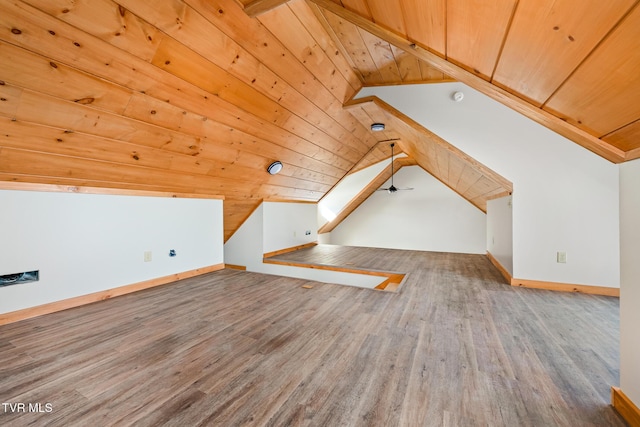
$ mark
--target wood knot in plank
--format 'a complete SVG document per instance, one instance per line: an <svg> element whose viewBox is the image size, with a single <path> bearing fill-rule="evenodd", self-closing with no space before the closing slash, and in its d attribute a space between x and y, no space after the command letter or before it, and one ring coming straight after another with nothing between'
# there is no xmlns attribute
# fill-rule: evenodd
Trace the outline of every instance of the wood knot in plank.
<svg viewBox="0 0 640 427"><path fill-rule="evenodd" d="M126 10L122 5L118 5L118 9L119 13L121 16L122 17L124 17L126 12Z"/></svg>
<svg viewBox="0 0 640 427"><path fill-rule="evenodd" d="M16 28L12 28L11 31L13 34L18 35L22 34L22 31L21 30Z"/></svg>
<svg viewBox="0 0 640 427"><path fill-rule="evenodd" d="M93 103L95 99L92 97L88 97L79 99L73 101L79 104L86 105Z"/></svg>

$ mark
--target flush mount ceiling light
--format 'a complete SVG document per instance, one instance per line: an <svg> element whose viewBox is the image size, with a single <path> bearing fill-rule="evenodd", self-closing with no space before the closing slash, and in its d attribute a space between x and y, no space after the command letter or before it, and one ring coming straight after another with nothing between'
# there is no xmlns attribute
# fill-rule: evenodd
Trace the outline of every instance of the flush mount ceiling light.
<svg viewBox="0 0 640 427"><path fill-rule="evenodd" d="M459 102L463 100L464 96L463 92L457 91L453 93L451 97L455 102Z"/></svg>
<svg viewBox="0 0 640 427"><path fill-rule="evenodd" d="M385 130L385 125L382 123L373 123L371 126L371 130L375 132L377 132Z"/></svg>
<svg viewBox="0 0 640 427"><path fill-rule="evenodd" d="M283 164L279 161L275 161L268 166L267 171L269 174L274 175L278 173L282 170L283 166Z"/></svg>

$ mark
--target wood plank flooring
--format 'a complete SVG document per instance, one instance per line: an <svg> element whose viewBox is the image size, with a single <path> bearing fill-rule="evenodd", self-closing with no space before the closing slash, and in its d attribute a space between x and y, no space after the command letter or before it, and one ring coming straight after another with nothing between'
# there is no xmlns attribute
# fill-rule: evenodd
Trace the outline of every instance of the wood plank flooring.
<svg viewBox="0 0 640 427"><path fill-rule="evenodd" d="M516 288L504 284L501 275L484 256L319 245L282 256L290 260L408 272L408 277L398 294L232 270L225 270L89 305L0 327L0 403L51 403L52 412L14 412L0 405L0 425L101 426L114 425L241 426L624 426L624 422L609 405L610 385L618 385L619 353L618 298Z"/></svg>

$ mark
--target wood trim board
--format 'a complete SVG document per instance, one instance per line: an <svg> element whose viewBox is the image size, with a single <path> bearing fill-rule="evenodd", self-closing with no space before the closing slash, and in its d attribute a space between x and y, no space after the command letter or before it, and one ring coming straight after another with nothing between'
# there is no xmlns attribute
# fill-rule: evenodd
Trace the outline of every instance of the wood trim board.
<svg viewBox="0 0 640 427"><path fill-rule="evenodd" d="M139 190L82 186L73 186L49 184L33 183L6 181L0 181L0 190L30 191L74 193L87 194L122 195L129 196L161 197L174 198L189 198L212 199L224 200L226 198L221 195L212 195L189 193L167 192L144 190Z"/></svg>
<svg viewBox="0 0 640 427"><path fill-rule="evenodd" d="M80 306L100 301L173 282L224 269L226 264L223 263L209 266L144 281L132 284L67 299L11 312L0 314L0 326L11 323Z"/></svg>
<svg viewBox="0 0 640 427"><path fill-rule="evenodd" d="M512 284L512 276L507 270L488 250L486 254L488 258L495 267L499 270L502 275L506 280L508 284Z"/></svg>
<svg viewBox="0 0 640 427"><path fill-rule="evenodd" d="M267 259L263 259L263 263L270 264L313 269L332 271L345 273L349 273L382 277L386 277L387 279L373 289L377 290L391 291L393 292L397 291L406 278L407 274L403 273L368 270L328 265L303 263L294 261Z"/></svg>
<svg viewBox="0 0 640 427"><path fill-rule="evenodd" d="M510 286L566 292L572 292L596 295L620 297L620 288L615 288L598 286L571 284L533 280L513 278L510 274L491 253L487 250L487 257L495 267L499 270L502 275Z"/></svg>
<svg viewBox="0 0 640 427"><path fill-rule="evenodd" d="M283 254L290 252L315 246L319 243L315 242L311 242L309 243L308 243L292 247L282 249L266 253L263 254L263 258L267 258Z"/></svg>
<svg viewBox="0 0 640 427"><path fill-rule="evenodd" d="M640 409L624 394L620 388L613 386L611 388L611 404L616 411L623 417L630 427L640 427Z"/></svg>
<svg viewBox="0 0 640 427"><path fill-rule="evenodd" d="M565 292L573 292L605 296L620 297L620 289L616 288L597 286L561 283L511 278L511 286L516 286L537 289L541 289Z"/></svg>
<svg viewBox="0 0 640 427"><path fill-rule="evenodd" d="M266 198L262 200L265 204L266 202L271 203L287 203L306 204L317 204L317 201L303 200L286 199L272 198Z"/></svg>

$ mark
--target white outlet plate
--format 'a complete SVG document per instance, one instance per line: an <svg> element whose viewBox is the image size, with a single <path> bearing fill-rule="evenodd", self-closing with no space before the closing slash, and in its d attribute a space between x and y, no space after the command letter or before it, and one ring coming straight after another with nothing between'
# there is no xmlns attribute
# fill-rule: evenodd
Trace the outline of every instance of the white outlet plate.
<svg viewBox="0 0 640 427"><path fill-rule="evenodd" d="M151 262L152 260L152 251L145 251L144 254L144 262Z"/></svg>
<svg viewBox="0 0 640 427"><path fill-rule="evenodd" d="M557 252L557 263L566 263L567 261L567 256L566 252Z"/></svg>

